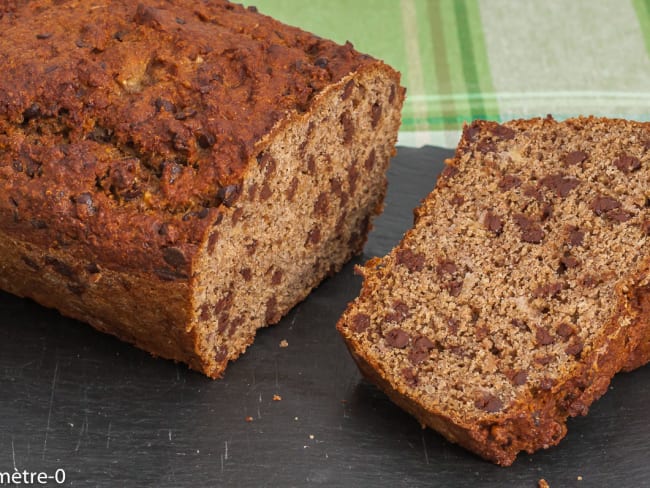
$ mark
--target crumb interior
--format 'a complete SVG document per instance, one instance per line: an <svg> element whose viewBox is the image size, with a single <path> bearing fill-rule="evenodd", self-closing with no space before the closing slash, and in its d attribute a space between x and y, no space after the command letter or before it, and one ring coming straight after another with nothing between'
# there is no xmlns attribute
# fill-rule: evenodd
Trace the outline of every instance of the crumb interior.
<svg viewBox="0 0 650 488"><path fill-rule="evenodd" d="M218 217L201 251L194 277L194 318L190 326L198 332L198 345L209 371L219 371L225 363L241 354L252 341L258 328L276 322L328 274L337 271L353 254L361 251L373 216L381 210L386 187L385 173L394 149L402 99L396 80L385 76L383 71L373 71L343 81L338 89L327 94L312 115L286 127L269 146L258 154L235 202Z"/></svg>
<svg viewBox="0 0 650 488"><path fill-rule="evenodd" d="M451 417L478 421L504 410L519 397L555 388L596 344L603 325L611 321L620 295L616 291L640 264L648 238L650 197L650 130L647 125L625 122L608 123L598 119L576 119L561 123L541 118L533 123L477 124L467 127L455 158L442 174L436 189L417 212L416 226L388 256L365 267L364 292L344 318L343 335L355 342L371 364L381 364L391 382L418 402Z"/></svg>

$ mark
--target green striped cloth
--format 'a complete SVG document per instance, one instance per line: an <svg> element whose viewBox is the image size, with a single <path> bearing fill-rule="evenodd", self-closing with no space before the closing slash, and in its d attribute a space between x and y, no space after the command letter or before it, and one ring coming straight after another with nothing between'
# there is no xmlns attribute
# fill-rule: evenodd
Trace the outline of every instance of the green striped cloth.
<svg viewBox="0 0 650 488"><path fill-rule="evenodd" d="M399 144L414 146L428 144L455 146L462 123L477 118L501 120L550 114L559 119L582 114L622 117L650 121L650 0L251 0L261 12L338 42L351 41L357 49L382 59L401 71L407 95Z"/></svg>

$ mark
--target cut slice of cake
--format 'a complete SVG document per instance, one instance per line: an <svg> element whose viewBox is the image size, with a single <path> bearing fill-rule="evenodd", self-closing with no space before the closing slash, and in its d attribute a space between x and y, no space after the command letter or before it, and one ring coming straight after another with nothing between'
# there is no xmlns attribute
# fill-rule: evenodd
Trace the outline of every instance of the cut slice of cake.
<svg viewBox="0 0 650 488"><path fill-rule="evenodd" d="M586 413L590 404L604 393L615 372L640 366L649 360L650 267L650 124L597 118L580 118L559 122L549 118L500 123L477 121L466 127L454 158L448 161L435 189L415 212L415 225L387 257L370 260L360 271L364 278L361 294L347 309L337 326L364 375L383 389L394 402L451 440L501 465L510 465L521 450L531 452L557 444L566 432L566 418Z"/></svg>

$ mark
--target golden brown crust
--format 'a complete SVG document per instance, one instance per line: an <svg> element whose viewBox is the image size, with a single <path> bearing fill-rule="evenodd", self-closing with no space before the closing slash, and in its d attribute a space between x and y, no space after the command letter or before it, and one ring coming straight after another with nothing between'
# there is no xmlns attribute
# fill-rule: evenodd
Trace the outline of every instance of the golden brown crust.
<svg viewBox="0 0 650 488"><path fill-rule="evenodd" d="M7 197L0 204L0 225L9 232L32 242L65 246L72 241L107 266L141 267L155 272L162 279L184 279L188 273L188 265L208 225L218 216L217 208L236 196L249 160L260 152L259 142L287 115L309 111L317 94L358 69L378 62L353 50L350 44L341 46L225 1L127 2L44 1L31 1L0 21L0 66L3 70L0 91L0 181ZM57 218L55 230L46 225ZM112 245L118 235L123 246ZM43 192L43 180L48 182L48 192Z"/></svg>

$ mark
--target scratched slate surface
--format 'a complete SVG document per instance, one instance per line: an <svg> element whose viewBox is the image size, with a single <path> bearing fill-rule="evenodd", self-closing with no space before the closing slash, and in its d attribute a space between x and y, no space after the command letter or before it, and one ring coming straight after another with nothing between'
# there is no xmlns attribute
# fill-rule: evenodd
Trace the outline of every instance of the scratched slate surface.
<svg viewBox="0 0 650 488"><path fill-rule="evenodd" d="M334 328L337 317L359 289L360 280L352 274L352 265L388 251L412 223L412 208L427 194L450 151L428 147L417 150L401 148L391 168L387 206L367 244L365 253L320 287L275 326L260 332L254 345L239 360L229 366L224 379L214 382L171 362L158 359L31 302L0 293L0 472L66 470L66 486L145 486L168 487L205 486L340 486L407 487L418 486L535 487L542 477L553 487L650 487L650 366L615 378L609 392L592 407L589 417L570 420L568 437L557 447L531 455L522 455L511 468L496 467L451 444L432 431L422 430L416 421L389 402L384 395L361 378ZM278 346L283 338L289 345L285 349Z"/></svg>

